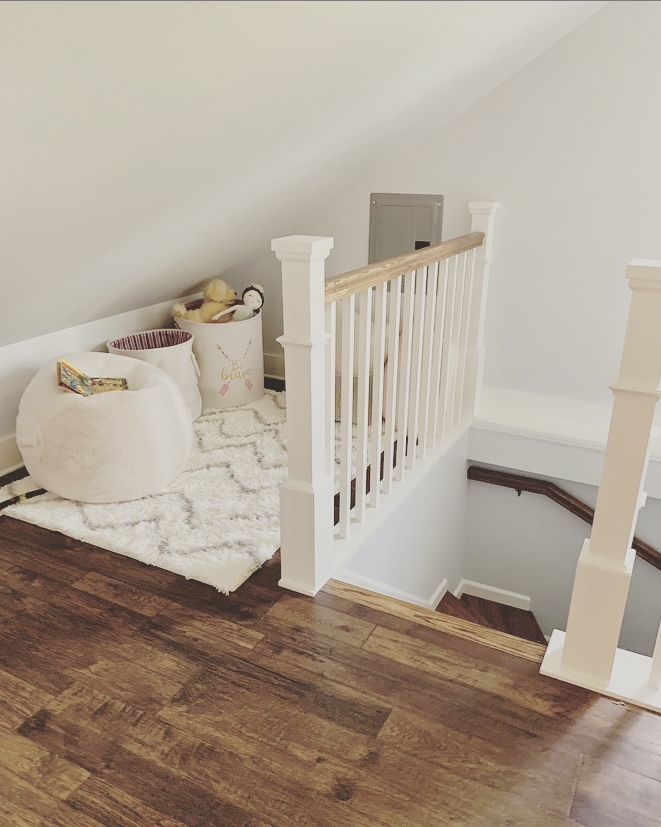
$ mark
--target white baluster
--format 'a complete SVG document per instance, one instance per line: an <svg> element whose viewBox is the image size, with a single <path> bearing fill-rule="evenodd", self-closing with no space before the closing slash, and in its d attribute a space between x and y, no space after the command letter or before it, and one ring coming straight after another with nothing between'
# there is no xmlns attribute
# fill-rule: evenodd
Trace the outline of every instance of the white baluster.
<svg viewBox="0 0 661 827"><path fill-rule="evenodd" d="M336 394L336 338L337 334L336 323L336 301L325 304L325 317L326 331L329 338L329 343L326 349L326 371L327 389L325 398L327 403L326 410L327 466L327 472L334 481L335 477L335 468Z"/></svg>
<svg viewBox="0 0 661 827"><path fill-rule="evenodd" d="M404 282L404 292L402 312L402 326L400 360L400 369L397 406L397 433L398 437L397 456L395 466L395 479L399 481L404 480L406 463L408 423L408 410L411 370L411 366L414 302L414 296L416 281L416 271L411 271L406 274Z"/></svg>
<svg viewBox="0 0 661 827"><path fill-rule="evenodd" d="M406 459L407 468L412 470L415 466L418 449L418 439L420 395L423 355L422 355L425 315L428 267L424 266L416 271L416 284L414 302L410 388L408 406L408 422L407 437L408 451Z"/></svg>
<svg viewBox="0 0 661 827"><path fill-rule="evenodd" d="M375 308L374 317L375 331L373 349L373 360L371 438L370 504L371 507L377 507L379 503L381 486L380 472L381 462L384 402L385 350L386 335L387 283L383 283L375 287Z"/></svg>
<svg viewBox="0 0 661 827"><path fill-rule="evenodd" d="M367 289L359 294L358 368L357 402L355 500L355 522L362 522L365 510L368 455L369 415L370 367L371 323L372 315L372 289Z"/></svg>
<svg viewBox="0 0 661 827"><path fill-rule="evenodd" d="M471 304L468 347L462 406L462 417L470 420L479 408L479 397L483 382L485 351L483 343L489 275L492 258L495 218L495 214L500 206L499 202L470 202L468 207L472 217L471 232L485 232L484 243L476 250L475 267L473 281L473 298Z"/></svg>
<svg viewBox="0 0 661 827"><path fill-rule="evenodd" d="M441 389L442 355L445 333L447 293L449 278L449 259L445 259L439 266L443 270L439 274L439 282L436 295L436 322L434 328L431 375L432 379L429 447L435 447L439 426L441 404Z"/></svg>
<svg viewBox="0 0 661 827"><path fill-rule="evenodd" d="M661 689L661 626L660 624L657 636L651 666L649 682L650 686L656 689Z"/></svg>
<svg viewBox="0 0 661 827"><path fill-rule="evenodd" d="M455 305L458 274L459 255L454 255L449 261L445 305L445 323L443 337L441 365L441 380L439 410L439 434L442 441L445 437L447 432L451 426L449 412L451 392L453 385L453 359L452 344L454 336L455 320Z"/></svg>
<svg viewBox="0 0 661 827"><path fill-rule="evenodd" d="M432 386L433 338L436 315L439 262L434 262L428 272L422 351L422 361L420 390L419 433L418 456L423 459L426 455L429 438L429 420Z"/></svg>
<svg viewBox="0 0 661 827"><path fill-rule="evenodd" d="M475 264L475 248L467 254L469 259L464 286L464 296L460 331L458 357L457 392L455 402L454 416L456 423L464 422L464 408L463 404L465 388L466 367L467 363L472 301L473 297L473 284ZM472 417L472 411L467 415Z"/></svg>
<svg viewBox="0 0 661 827"><path fill-rule="evenodd" d="M450 344L451 373L447 412L447 422L449 430L453 430L457 423L456 410L458 395L461 327L465 294L467 263L467 256L465 252L457 256L457 265L454 304L452 312L452 338Z"/></svg>
<svg viewBox="0 0 661 827"><path fill-rule="evenodd" d="M348 538L350 521L352 469L352 443L353 399L354 379L355 295L353 294L341 300L341 344L342 348L341 363L341 410L340 433L340 499L338 536L342 539Z"/></svg>
<svg viewBox="0 0 661 827"><path fill-rule="evenodd" d="M389 494L392 490L395 443L397 437L396 428L396 408L398 393L399 359L400 345L399 337L401 306L402 275L391 279L389 292L388 315L388 359L386 373L385 416L384 429L384 459L383 492Z"/></svg>

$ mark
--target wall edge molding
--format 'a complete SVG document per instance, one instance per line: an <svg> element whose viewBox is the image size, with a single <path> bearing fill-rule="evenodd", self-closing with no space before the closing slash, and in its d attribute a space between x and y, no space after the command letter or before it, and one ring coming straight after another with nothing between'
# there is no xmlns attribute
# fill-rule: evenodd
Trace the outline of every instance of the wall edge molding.
<svg viewBox="0 0 661 827"><path fill-rule="evenodd" d="M531 597L467 579L462 579L454 592L454 596L460 599L463 594L478 597L515 608L531 611Z"/></svg>

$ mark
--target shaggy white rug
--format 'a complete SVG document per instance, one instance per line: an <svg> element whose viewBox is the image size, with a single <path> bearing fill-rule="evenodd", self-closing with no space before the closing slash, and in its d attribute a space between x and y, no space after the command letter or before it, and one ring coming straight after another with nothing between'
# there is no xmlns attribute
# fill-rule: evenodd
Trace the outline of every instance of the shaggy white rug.
<svg viewBox="0 0 661 827"><path fill-rule="evenodd" d="M278 486L286 479L287 466L285 404L285 394L267 391L262 399L243 407L206 413L195 422L196 443L186 468L175 482L161 493L130 502L114 504L82 504L47 494L7 508L3 513L213 586L226 594L236 589L280 547ZM29 477L0 490L0 501L37 487Z"/></svg>

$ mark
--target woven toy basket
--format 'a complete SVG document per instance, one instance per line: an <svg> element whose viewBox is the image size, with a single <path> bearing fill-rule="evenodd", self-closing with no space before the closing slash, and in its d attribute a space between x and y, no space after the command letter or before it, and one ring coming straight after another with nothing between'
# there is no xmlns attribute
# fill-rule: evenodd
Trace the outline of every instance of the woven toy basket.
<svg viewBox="0 0 661 827"><path fill-rule="evenodd" d="M192 419L196 420L202 412L202 400L198 383L199 369L194 353L193 334L182 330L170 329L158 329L141 332L107 342L108 352L139 359L159 367L175 379L191 412Z"/></svg>

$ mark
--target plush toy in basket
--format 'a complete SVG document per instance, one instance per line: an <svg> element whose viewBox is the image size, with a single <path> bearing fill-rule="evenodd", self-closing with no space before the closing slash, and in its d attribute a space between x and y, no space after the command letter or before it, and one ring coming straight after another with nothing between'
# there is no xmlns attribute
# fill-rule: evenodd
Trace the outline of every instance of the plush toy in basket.
<svg viewBox="0 0 661 827"><path fill-rule="evenodd" d="M244 321L259 313L264 303L264 290L262 286L258 284L252 284L243 291L241 301L221 311L212 317L211 321L224 321L221 317L225 316L233 321Z"/></svg>
<svg viewBox="0 0 661 827"><path fill-rule="evenodd" d="M213 279L206 285L202 299L198 299L187 303L176 303L172 309L173 317L186 319L190 321L208 323L216 316L237 303L237 293L223 279Z"/></svg>
<svg viewBox="0 0 661 827"><path fill-rule="evenodd" d="M209 315L208 306L214 301L207 298L209 294L208 286L203 299L192 308L191 303L175 305L172 311L177 327L194 335L193 349L200 368L199 386L204 409L209 410L239 406L255 401L264 394L263 338L261 309L264 303L264 290L260 284L252 284L243 290L241 300L229 300L229 304Z"/></svg>

